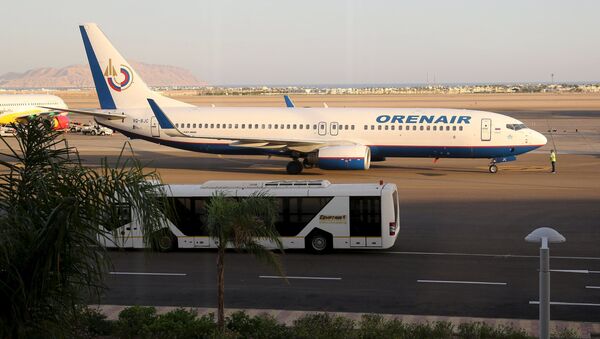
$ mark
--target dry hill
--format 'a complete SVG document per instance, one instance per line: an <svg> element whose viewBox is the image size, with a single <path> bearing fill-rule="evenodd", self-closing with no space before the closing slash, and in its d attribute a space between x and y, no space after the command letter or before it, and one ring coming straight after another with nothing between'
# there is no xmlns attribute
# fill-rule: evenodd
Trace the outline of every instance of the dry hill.
<svg viewBox="0 0 600 339"><path fill-rule="evenodd" d="M93 83L90 71L88 65L74 65L61 68L38 68L27 71L23 73L15 73L13 72L0 75L0 87L5 88L78 88L93 87ZM198 79L187 70L179 67L164 65L157 65L138 62L130 63L149 86L201 86L206 84Z"/></svg>

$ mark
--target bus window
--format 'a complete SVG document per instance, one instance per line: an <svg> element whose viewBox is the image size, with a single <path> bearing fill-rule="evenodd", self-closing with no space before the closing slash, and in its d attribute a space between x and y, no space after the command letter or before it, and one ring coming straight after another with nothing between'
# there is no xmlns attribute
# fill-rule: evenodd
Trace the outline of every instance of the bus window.
<svg viewBox="0 0 600 339"><path fill-rule="evenodd" d="M205 225L206 211L206 206L207 198L171 198L175 211L175 217L171 221L185 236L204 236L208 235Z"/></svg>
<svg viewBox="0 0 600 339"><path fill-rule="evenodd" d="M111 231L115 230L115 229L126 225L132 222L131 212L131 208L130 204L124 203L116 203L113 207L112 215L116 216L116 224L109 223L103 226L106 230Z"/></svg>
<svg viewBox="0 0 600 339"><path fill-rule="evenodd" d="M333 197L283 197L276 199L279 210L278 220L276 222L276 226L277 230L281 236L295 236L302 231L307 224L326 206Z"/></svg>
<svg viewBox="0 0 600 339"><path fill-rule="evenodd" d="M381 198L378 196L373 197L363 196L358 196L356 197L350 197L350 236L353 237L362 236L369 237L382 236L381 215Z"/></svg>

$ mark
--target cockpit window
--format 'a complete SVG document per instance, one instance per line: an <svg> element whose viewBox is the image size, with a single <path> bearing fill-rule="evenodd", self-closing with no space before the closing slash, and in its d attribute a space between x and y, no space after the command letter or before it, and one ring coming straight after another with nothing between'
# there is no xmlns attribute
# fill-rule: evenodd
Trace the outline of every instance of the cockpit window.
<svg viewBox="0 0 600 339"><path fill-rule="evenodd" d="M528 127L524 124L507 124L506 127L508 129L514 130L516 131L527 128Z"/></svg>

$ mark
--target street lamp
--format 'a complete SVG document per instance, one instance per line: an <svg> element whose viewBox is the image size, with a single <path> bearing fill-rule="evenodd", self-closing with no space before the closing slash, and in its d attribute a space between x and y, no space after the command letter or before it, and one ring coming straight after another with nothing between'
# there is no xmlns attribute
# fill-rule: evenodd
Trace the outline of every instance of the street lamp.
<svg viewBox="0 0 600 339"><path fill-rule="evenodd" d="M546 227L542 227L536 229L524 238L528 242L541 243L540 252L539 286L539 338L544 339L549 339L550 306L550 282L549 259L549 243L561 243L566 241L566 238L552 228Z"/></svg>

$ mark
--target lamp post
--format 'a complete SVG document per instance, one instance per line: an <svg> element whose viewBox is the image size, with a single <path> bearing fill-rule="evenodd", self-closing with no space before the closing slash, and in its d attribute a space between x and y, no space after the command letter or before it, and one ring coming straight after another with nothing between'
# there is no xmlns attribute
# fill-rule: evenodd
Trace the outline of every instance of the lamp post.
<svg viewBox="0 0 600 339"><path fill-rule="evenodd" d="M540 250L539 288L539 338L544 339L549 339L550 308L550 281L549 258L549 243L561 243L566 241L565 237L552 228L546 227L542 227L536 229L524 238L528 242L541 243Z"/></svg>

